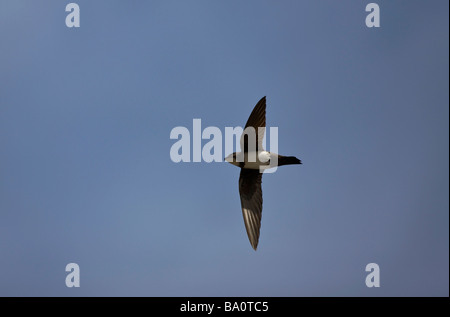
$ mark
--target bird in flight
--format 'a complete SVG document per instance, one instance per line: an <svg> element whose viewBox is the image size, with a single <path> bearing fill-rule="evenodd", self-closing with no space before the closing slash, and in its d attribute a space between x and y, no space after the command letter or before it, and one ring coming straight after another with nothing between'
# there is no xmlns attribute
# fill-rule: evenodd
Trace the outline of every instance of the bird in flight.
<svg viewBox="0 0 450 317"><path fill-rule="evenodd" d="M227 156L225 160L230 163L241 168L239 180L239 189L242 211L247 234L251 245L256 251L260 234L260 230L262 214L262 191L261 187L262 179L262 174L265 169L279 166L295 164L302 164L300 160L293 156L284 156L264 150L262 143L264 135L266 123L266 98L265 96L259 100L249 117L240 140L241 152L235 152Z"/></svg>

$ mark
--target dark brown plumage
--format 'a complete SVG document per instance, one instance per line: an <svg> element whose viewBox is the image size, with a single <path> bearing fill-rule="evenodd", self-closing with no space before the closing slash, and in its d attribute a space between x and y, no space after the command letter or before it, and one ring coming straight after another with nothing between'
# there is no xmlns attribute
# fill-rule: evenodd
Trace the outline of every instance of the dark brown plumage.
<svg viewBox="0 0 450 317"><path fill-rule="evenodd" d="M279 162L276 166L295 164L301 164L300 160L293 156L284 156L273 153L267 152L263 149L262 142L264 136L266 124L266 97L262 97L255 106L248 119L240 140L244 162L237 161L238 153L233 153L225 159L232 164L240 167L241 169L239 180L239 190L243 217L245 226L249 240L254 250L256 250L258 245L262 215L262 188L261 190L262 177L261 166L266 168L273 167L270 162L272 159ZM250 161L248 153L256 151L269 157L268 162L262 162L256 157L256 162ZM245 130L250 127L253 128L256 139L253 143L249 142L249 138L252 134ZM251 147L256 145L256 149Z"/></svg>

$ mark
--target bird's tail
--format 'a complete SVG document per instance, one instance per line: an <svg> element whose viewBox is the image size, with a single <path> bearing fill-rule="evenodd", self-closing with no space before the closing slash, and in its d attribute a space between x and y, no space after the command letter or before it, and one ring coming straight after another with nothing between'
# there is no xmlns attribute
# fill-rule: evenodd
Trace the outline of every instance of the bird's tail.
<svg viewBox="0 0 450 317"><path fill-rule="evenodd" d="M288 165L297 164L302 164L301 160L293 156L285 156L279 155L278 158L278 166Z"/></svg>

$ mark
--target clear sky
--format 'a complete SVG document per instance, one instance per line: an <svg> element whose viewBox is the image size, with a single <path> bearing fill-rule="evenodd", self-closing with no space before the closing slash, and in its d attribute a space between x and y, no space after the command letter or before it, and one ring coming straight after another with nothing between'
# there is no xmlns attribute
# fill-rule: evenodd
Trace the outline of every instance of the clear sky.
<svg viewBox="0 0 450 317"><path fill-rule="evenodd" d="M355 0L339 1L75 1L81 8L80 28L67 28L65 7L70 1L0 1L0 296L433 296L449 296L449 1L375 1L381 8L381 28L366 28L366 1ZM279 153L297 156L305 164L281 167L274 173L263 176L263 216L258 252L251 249L241 214L238 187L239 169L225 162L173 163L170 158L170 130L179 125L192 130L192 120L200 117L203 126L230 127L243 126L257 101L267 95L267 126L278 127ZM81 267L81 286L67 289L65 266L72 261ZM379 264L381 288L368 288L365 284L367 263Z"/></svg>

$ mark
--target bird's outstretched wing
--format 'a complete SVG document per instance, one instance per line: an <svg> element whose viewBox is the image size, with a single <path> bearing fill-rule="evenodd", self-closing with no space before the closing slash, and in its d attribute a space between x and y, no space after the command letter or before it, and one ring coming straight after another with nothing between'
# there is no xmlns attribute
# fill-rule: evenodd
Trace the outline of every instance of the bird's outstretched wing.
<svg viewBox="0 0 450 317"><path fill-rule="evenodd" d="M265 96L259 100L259 101L255 106L252 112L249 117L244 129L248 127L253 127L256 135L256 141L257 149L252 150L263 150L262 142L263 140L266 124L266 98ZM240 140L241 151L246 152L248 151L248 135L243 133Z"/></svg>
<svg viewBox="0 0 450 317"><path fill-rule="evenodd" d="M239 181L239 189L243 216L247 234L253 249L257 249L260 232L262 213L262 188L261 190L262 174L256 169L247 169L241 168L241 171Z"/></svg>

